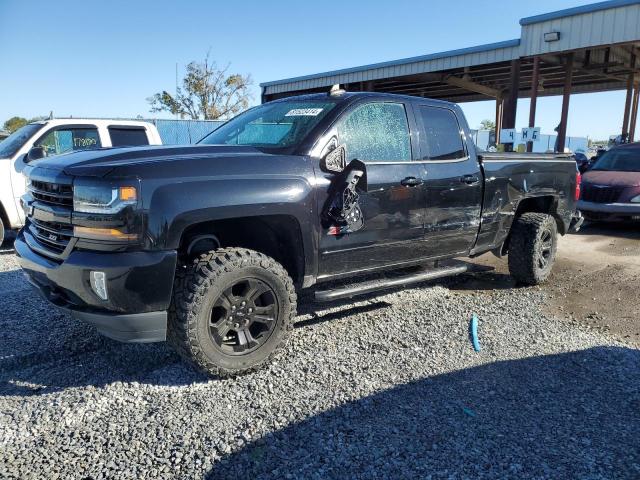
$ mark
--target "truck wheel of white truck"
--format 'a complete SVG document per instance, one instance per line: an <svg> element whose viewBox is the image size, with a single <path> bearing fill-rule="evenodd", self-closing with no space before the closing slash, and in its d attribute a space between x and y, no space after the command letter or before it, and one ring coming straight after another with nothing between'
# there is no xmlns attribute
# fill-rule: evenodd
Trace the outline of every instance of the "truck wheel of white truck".
<svg viewBox="0 0 640 480"><path fill-rule="evenodd" d="M0 217L0 247L3 243L5 238L5 227L2 218L1 214Z"/></svg>
<svg viewBox="0 0 640 480"><path fill-rule="evenodd" d="M291 330L296 313L296 295L292 279L281 265L273 259L261 253L243 248L223 248L203 253L187 265L178 265L168 327L168 339L185 359L207 374L219 377L227 377L252 371L272 359L278 348L284 344Z"/></svg>
<svg viewBox="0 0 640 480"><path fill-rule="evenodd" d="M528 212L523 214L514 221L509 241L508 260L509 271L518 283L526 285L536 285L545 281L549 277L556 256L557 242L557 227L555 219L549 214Z"/></svg>

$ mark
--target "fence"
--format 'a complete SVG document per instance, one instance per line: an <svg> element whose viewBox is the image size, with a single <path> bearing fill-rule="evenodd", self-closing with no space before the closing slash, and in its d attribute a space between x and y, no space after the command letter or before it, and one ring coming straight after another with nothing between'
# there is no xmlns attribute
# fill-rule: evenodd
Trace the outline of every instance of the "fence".
<svg viewBox="0 0 640 480"><path fill-rule="evenodd" d="M533 142L533 152L539 153L552 152L555 146L555 142L557 135L551 134L541 134L537 141ZM491 131L487 130L472 130L472 137L476 146L483 150L487 150L490 145L490 137ZM568 137L566 139L566 148L571 152L575 152L579 150L586 151L588 148L588 139L584 137ZM514 148L519 144L523 143L520 132L516 132Z"/></svg>
<svg viewBox="0 0 640 480"><path fill-rule="evenodd" d="M194 144L224 123L223 121L205 120L180 120L158 119L147 119L146 121L154 124L158 130L163 143L167 145L176 144Z"/></svg>

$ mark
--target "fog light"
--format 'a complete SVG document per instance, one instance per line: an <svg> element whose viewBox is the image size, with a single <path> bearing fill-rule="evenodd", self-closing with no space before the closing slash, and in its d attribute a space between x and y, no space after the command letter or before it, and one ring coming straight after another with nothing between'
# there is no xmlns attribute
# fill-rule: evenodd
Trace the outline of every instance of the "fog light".
<svg viewBox="0 0 640 480"><path fill-rule="evenodd" d="M90 282L92 290L96 293L97 296L103 300L108 300L108 295L106 285L106 276L105 272L99 271L90 271Z"/></svg>

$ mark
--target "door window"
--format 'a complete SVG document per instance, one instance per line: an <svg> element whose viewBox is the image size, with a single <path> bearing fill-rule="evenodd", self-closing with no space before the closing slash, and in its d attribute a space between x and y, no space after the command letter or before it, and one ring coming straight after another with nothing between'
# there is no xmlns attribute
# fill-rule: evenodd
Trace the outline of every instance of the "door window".
<svg viewBox="0 0 640 480"><path fill-rule="evenodd" d="M45 148L48 156L55 155L72 151L94 148L99 148L101 145L97 129L95 128L82 128L61 128L50 131L43 137L36 142L34 146L41 146Z"/></svg>
<svg viewBox="0 0 640 480"><path fill-rule="evenodd" d="M391 162L411 160L411 147L408 123L404 105L399 103L369 103L358 107L341 120L337 128L339 142L345 145L347 162L356 159L366 162L379 161L387 161Z"/></svg>
<svg viewBox="0 0 640 480"><path fill-rule="evenodd" d="M138 146L149 145L146 130L143 128L111 127L110 127L108 129L111 141L113 147L134 146Z"/></svg>
<svg viewBox="0 0 640 480"><path fill-rule="evenodd" d="M422 159L425 160L454 160L467 157L461 134L461 130L454 112L446 108L424 106L420 106L419 110L422 122L426 135L426 146Z"/></svg>

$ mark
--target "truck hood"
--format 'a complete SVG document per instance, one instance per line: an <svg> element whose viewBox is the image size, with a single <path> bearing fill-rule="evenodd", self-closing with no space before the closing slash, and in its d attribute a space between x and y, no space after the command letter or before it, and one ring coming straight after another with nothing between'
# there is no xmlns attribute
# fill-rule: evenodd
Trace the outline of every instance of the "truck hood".
<svg viewBox="0 0 640 480"><path fill-rule="evenodd" d="M603 171L589 170L583 176L583 180L585 183L601 185L628 187L640 186L640 172Z"/></svg>
<svg viewBox="0 0 640 480"><path fill-rule="evenodd" d="M191 145L187 146L151 146L120 148L107 148L73 152L38 161L32 165L32 169L44 169L76 176L88 176L103 177L122 167L133 167L148 164L182 161L203 161L217 158L240 157L251 156L251 157L268 155L253 147L228 145Z"/></svg>

